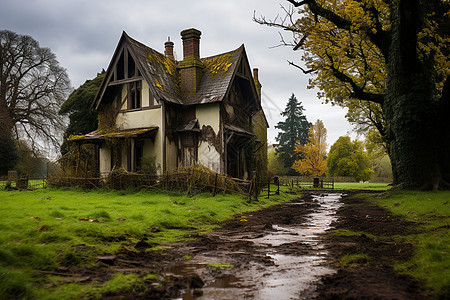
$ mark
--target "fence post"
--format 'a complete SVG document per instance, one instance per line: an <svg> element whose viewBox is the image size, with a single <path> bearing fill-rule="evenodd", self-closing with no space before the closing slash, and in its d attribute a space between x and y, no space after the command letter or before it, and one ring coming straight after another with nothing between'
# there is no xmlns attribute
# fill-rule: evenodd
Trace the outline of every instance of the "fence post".
<svg viewBox="0 0 450 300"><path fill-rule="evenodd" d="M279 195L279 190L280 184L279 179L278 177L274 177L274 182L277 186L276 196L277 195Z"/></svg>

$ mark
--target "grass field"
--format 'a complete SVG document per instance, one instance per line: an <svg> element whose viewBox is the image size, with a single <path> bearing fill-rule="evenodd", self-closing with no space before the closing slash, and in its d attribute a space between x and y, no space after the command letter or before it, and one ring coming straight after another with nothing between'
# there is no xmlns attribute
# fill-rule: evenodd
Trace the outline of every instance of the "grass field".
<svg viewBox="0 0 450 300"><path fill-rule="evenodd" d="M381 183L361 182L335 182L334 184L334 188L340 190L388 190L390 187L388 183Z"/></svg>
<svg viewBox="0 0 450 300"><path fill-rule="evenodd" d="M439 295L450 295L450 236L449 232L450 224L450 191L427 192L409 191L394 191L388 193L384 198L373 198L372 202L378 205L385 207L397 215L401 215L410 221L416 223L416 233L397 237L400 241L411 243L414 247L414 255L411 260L404 262L400 262L395 265L396 270L400 272L414 277L420 282L425 283L427 287Z"/></svg>
<svg viewBox="0 0 450 300"><path fill-rule="evenodd" d="M96 256L115 253L125 241L135 243L144 238L150 244L155 244L155 250L165 243L183 240L186 234L209 231L218 226L217 222L225 220L236 214L260 209L267 206L286 201L299 196L282 193L269 199L260 197L258 202L248 203L248 197L226 194L212 198L209 193L192 196L154 192L118 191L103 190L93 191L45 189L39 189L34 191L0 191L0 299L21 298L38 298L47 299L78 298L83 296L96 297L115 289L130 288L125 285L139 282L128 275L118 275L105 284L92 284L88 286L81 284L62 284L52 276L44 276L42 272L55 270L59 267L94 266L99 263ZM76 245L83 245L82 250Z"/></svg>

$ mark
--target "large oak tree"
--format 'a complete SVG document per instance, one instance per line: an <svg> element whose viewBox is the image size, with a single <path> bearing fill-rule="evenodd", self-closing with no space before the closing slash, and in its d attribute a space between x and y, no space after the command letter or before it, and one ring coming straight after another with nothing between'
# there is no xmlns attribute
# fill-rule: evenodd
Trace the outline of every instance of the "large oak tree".
<svg viewBox="0 0 450 300"><path fill-rule="evenodd" d="M308 74L314 74L310 84L321 89L321 95L328 100L349 107L349 118L363 126L376 127L383 139L392 162L394 183L406 188L448 188L450 180L450 123L447 118L450 112L449 55L449 0L305 0L301 1L287 0L296 10L286 10L287 18L268 22L262 17L259 22L268 25L281 27L294 33L293 48L305 50L302 57L308 70L296 65Z"/></svg>
<svg viewBox="0 0 450 300"><path fill-rule="evenodd" d="M60 133L64 127L63 117L58 114L59 108L66 98L71 88L67 73L59 64L55 56L49 48L40 47L38 42L29 36L17 34L3 29L0 33L0 144L12 145L12 141L26 140L33 151L37 152L47 147L58 148ZM2 156L0 160L6 159Z"/></svg>

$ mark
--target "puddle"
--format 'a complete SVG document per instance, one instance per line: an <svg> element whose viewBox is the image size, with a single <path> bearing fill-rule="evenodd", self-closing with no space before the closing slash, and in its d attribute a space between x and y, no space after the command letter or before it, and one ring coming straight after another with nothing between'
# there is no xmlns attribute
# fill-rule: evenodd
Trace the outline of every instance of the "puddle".
<svg viewBox="0 0 450 300"><path fill-rule="evenodd" d="M279 225L272 225L272 230L267 230L263 235L256 238L248 238L248 234L225 236L221 235L220 238L229 241L245 241L253 243L254 247L252 251L237 249L233 251L226 251L220 250L207 252L193 257L185 264L169 272L180 275L198 274L205 282L203 289L187 290L176 300L211 299L240 299L244 298L263 299L308 299L314 296L315 285L320 278L325 275L331 275L336 271L330 267L327 257L328 253L321 241L320 235L330 228L330 224L336 219L336 211L342 205L339 201L341 194L327 194L329 195L313 196L313 202L318 206L313 208L312 212L306 215L302 224ZM247 257L247 263L231 268L214 268L209 264L233 264L239 261L239 255ZM303 202L289 204L291 210L304 209ZM256 256L272 263L264 263L257 259L249 261L247 256Z"/></svg>

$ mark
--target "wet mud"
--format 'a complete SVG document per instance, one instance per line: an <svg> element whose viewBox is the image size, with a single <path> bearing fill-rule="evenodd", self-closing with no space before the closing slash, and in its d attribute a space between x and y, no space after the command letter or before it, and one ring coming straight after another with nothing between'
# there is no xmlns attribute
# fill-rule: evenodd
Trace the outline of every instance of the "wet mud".
<svg viewBox="0 0 450 300"><path fill-rule="evenodd" d="M391 215L384 209L368 204L364 200L332 194L327 195L317 192L305 194L292 202L278 205L244 215L223 223L220 229L206 235L196 236L194 241L173 245L173 249L162 253L142 252L138 255L124 254L127 258L116 262L113 272L136 272L152 270L163 275L158 280L148 283L151 287L145 293L105 295L105 299L208 299L411 299L427 299L426 295L412 279L397 275L391 267L392 262L409 258L413 250L411 245L395 243L389 236L414 230L412 225ZM356 266L342 268L337 262L340 256L356 253L367 254L370 260L358 262ZM365 234L349 236L336 236L329 233L333 228L353 230L386 237L375 241Z"/></svg>
<svg viewBox="0 0 450 300"><path fill-rule="evenodd" d="M168 270L168 274L179 275L197 274L204 282L202 288L186 288L177 299L189 300L195 299L309 299L315 296L316 283L324 276L333 274L337 271L331 266L327 249L322 242L322 235L336 219L336 211L342 205L339 199L341 194L319 194L309 196L262 211L253 213L227 223L220 229L191 244L192 252L198 252L185 263Z"/></svg>

